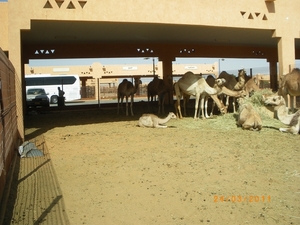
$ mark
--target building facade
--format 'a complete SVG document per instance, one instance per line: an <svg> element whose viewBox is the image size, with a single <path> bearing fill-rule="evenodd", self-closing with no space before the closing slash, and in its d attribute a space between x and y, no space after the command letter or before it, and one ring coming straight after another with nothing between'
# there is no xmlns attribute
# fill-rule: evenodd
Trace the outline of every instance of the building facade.
<svg viewBox="0 0 300 225"><path fill-rule="evenodd" d="M241 1L229 0L225 1L217 0L188 1L174 0L172 2L155 0L147 2L140 0L135 1L127 0L122 1L112 0L107 1L87 0L54 0L26 1L8 0L8 2L0 2L0 13L1 25L0 46L9 58L16 70L16 85L21 86L21 90L16 89L19 134L24 137L23 114L25 64L31 59L91 58L104 57L158 57L162 65L162 76L166 83L170 82L168 77L173 74L173 67L172 63L176 57L264 58L269 62L271 85L275 90L278 76L288 73L295 64L295 59L300 59L300 15L298 11L300 4L299 0L282 1L268 0L247 0Z"/></svg>

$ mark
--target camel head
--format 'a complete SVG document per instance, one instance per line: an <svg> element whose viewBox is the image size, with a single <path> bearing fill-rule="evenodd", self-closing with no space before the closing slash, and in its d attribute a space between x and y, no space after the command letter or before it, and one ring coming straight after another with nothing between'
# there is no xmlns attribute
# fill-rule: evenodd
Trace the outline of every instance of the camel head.
<svg viewBox="0 0 300 225"><path fill-rule="evenodd" d="M285 105L285 101L283 97L282 96L274 95L270 95L272 96L264 97L263 98L264 100L264 104L267 105L276 106Z"/></svg>
<svg viewBox="0 0 300 225"><path fill-rule="evenodd" d="M140 86L138 85L142 84L142 82L140 78L141 77L134 77L135 86Z"/></svg>
<svg viewBox="0 0 300 225"><path fill-rule="evenodd" d="M239 71L238 69L238 77L245 77L246 75L246 71L244 69L240 69Z"/></svg>
<svg viewBox="0 0 300 225"><path fill-rule="evenodd" d="M177 117L173 112L169 112L169 115L171 119L177 119Z"/></svg>
<svg viewBox="0 0 300 225"><path fill-rule="evenodd" d="M226 82L227 81L223 78L220 78L215 80L215 85L220 86L218 87L222 87Z"/></svg>

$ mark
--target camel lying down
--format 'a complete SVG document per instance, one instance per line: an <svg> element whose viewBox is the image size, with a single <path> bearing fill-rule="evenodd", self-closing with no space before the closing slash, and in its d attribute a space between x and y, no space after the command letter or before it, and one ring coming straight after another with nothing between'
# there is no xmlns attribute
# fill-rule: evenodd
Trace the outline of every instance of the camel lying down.
<svg viewBox="0 0 300 225"><path fill-rule="evenodd" d="M167 117L162 119L157 116L153 114L143 114L139 119L139 126L142 127L163 128L167 128L167 126L162 124L168 123L167 122L171 119L173 119L177 118L175 114L172 112L170 112Z"/></svg>
<svg viewBox="0 0 300 225"><path fill-rule="evenodd" d="M259 115L250 103L246 103L240 106L240 111L237 123L237 125L242 127L243 129L254 130L261 130L262 126L262 121Z"/></svg>
<svg viewBox="0 0 300 225"><path fill-rule="evenodd" d="M280 121L284 124L288 126L288 128L279 128L280 131L294 134L298 134L300 130L300 111L299 109L296 113L290 114L289 114L284 97L276 95L272 95L274 96L265 97L263 102L267 105L272 105L277 113L277 116Z"/></svg>

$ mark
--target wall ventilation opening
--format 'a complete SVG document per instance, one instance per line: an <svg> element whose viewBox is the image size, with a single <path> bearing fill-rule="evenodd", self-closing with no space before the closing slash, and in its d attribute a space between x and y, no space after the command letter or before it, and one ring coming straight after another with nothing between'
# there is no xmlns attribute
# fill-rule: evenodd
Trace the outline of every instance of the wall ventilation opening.
<svg viewBox="0 0 300 225"><path fill-rule="evenodd" d="M242 16L244 16L246 12L244 11L242 11L240 12Z"/></svg>
<svg viewBox="0 0 300 225"><path fill-rule="evenodd" d="M50 2L48 1L47 1L43 8L53 8Z"/></svg>
<svg viewBox="0 0 300 225"><path fill-rule="evenodd" d="M56 0L56 2L59 8L60 8L64 1L62 0Z"/></svg>
<svg viewBox="0 0 300 225"><path fill-rule="evenodd" d="M88 1L78 1L78 2L83 9L84 7L87 2Z"/></svg>
<svg viewBox="0 0 300 225"><path fill-rule="evenodd" d="M67 9L75 9L75 7L73 3L72 2L72 1L68 4Z"/></svg>
<svg viewBox="0 0 300 225"><path fill-rule="evenodd" d="M265 14L262 19L263 20L268 20Z"/></svg>
<svg viewBox="0 0 300 225"><path fill-rule="evenodd" d="M256 17L259 17L260 13L255 13Z"/></svg>
<svg viewBox="0 0 300 225"><path fill-rule="evenodd" d="M248 17L248 19L254 19L251 13L250 13Z"/></svg>

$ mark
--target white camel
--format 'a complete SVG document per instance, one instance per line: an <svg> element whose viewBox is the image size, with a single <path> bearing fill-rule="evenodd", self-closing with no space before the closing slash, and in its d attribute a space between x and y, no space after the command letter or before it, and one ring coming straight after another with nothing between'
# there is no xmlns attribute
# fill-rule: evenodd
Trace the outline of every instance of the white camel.
<svg viewBox="0 0 300 225"><path fill-rule="evenodd" d="M129 81L126 79L125 79L119 84L118 88L117 97L118 99L117 114L119 114L119 102L121 99L121 109L123 112L122 104L123 106L123 100L125 96L126 100L126 116L128 116L128 99L129 95L131 98L131 102L130 107L132 117L133 115L133 105L134 95L136 92L139 86L140 83L141 85L141 81L139 77L135 77L134 80L135 80L135 84L133 87L133 84Z"/></svg>
<svg viewBox="0 0 300 225"><path fill-rule="evenodd" d="M139 119L139 126L142 127L163 128L167 128L167 126L162 124L168 123L167 122L171 119L175 119L177 118L175 114L172 112L170 112L166 118L160 118L157 116L153 114L143 114Z"/></svg>
<svg viewBox="0 0 300 225"><path fill-rule="evenodd" d="M288 114L288 108L286 107L286 103L284 97L276 95L272 95L274 96L265 97L263 102L267 105L271 105L274 106L274 110L277 112L277 116L280 121L284 124L290 127L286 128L280 128L279 130L282 132L286 132L294 134L298 134L300 129L300 111L299 109L296 113L290 114Z"/></svg>
<svg viewBox="0 0 300 225"><path fill-rule="evenodd" d="M226 82L225 79L216 79L216 82L213 88L209 86L201 74L197 75L191 72L186 72L174 85L174 86L176 97L176 101L175 106L177 117L182 118L182 116L180 104L180 100L182 96L191 96L191 95L196 97L195 102L195 108L194 119L197 119L197 114L199 102L201 94L206 93L210 95L214 95L219 93L221 92L221 88L224 84ZM184 105L185 103L185 99L187 98L184 98ZM202 109L203 111L203 106Z"/></svg>

